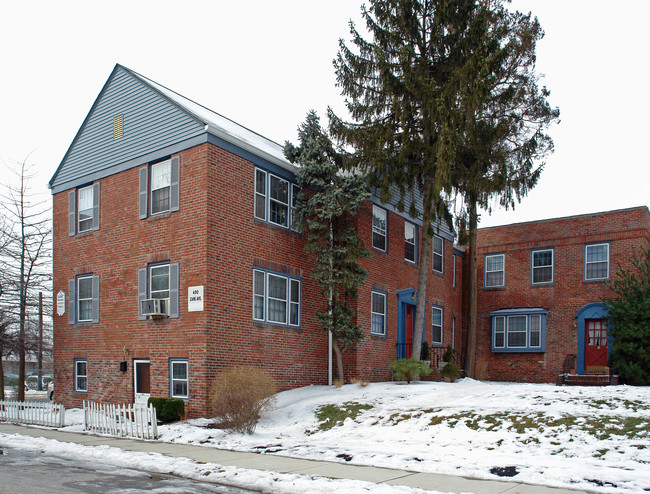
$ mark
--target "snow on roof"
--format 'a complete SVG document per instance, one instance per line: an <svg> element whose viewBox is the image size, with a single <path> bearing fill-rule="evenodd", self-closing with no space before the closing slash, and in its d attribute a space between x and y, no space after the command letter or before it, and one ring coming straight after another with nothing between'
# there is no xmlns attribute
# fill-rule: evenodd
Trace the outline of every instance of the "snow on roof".
<svg viewBox="0 0 650 494"><path fill-rule="evenodd" d="M132 74L156 90L199 120L204 123L207 132L244 149L292 172L296 170L296 166L291 163L284 157L283 146L187 98L134 71L127 69Z"/></svg>

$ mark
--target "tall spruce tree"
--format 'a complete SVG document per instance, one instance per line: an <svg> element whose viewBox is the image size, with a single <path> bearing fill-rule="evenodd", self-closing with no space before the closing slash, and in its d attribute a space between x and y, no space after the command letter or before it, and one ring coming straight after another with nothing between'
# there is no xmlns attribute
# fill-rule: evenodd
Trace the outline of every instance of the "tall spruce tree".
<svg viewBox="0 0 650 494"><path fill-rule="evenodd" d="M297 199L295 222L304 233L306 240L305 250L316 257L316 264L311 275L318 283L327 302L326 310L316 312L324 331L331 333L339 380L344 381L343 356L345 350L363 338L364 334L355 322L355 304L358 294L357 288L367 279L367 272L360 264L360 259L369 257L370 253L365 247L357 232L357 216L363 203L370 197L364 178L357 175L341 172L342 155L335 150L329 137L320 126L319 117L311 110L299 128L299 147L287 142L283 150L287 159L300 166L295 176L301 189Z"/></svg>
<svg viewBox="0 0 650 494"><path fill-rule="evenodd" d="M639 256L635 251L631 262L632 266L628 269L619 268L616 276L609 285L617 296L603 300L608 306L610 325L610 335L614 340L610 359L610 363L625 382L640 385L650 385L650 248L644 248Z"/></svg>
<svg viewBox="0 0 650 494"><path fill-rule="evenodd" d="M455 127L449 143L455 155L450 174L451 191L461 197L463 206L457 213L457 222L461 236L469 242L469 269L468 326L466 348L466 369L470 376L475 376L475 349L477 325L477 247L478 207L489 211L493 200L506 209L513 207L536 185L543 167L540 160L553 149L553 142L545 132L549 125L559 118L559 110L550 106L547 99L550 93L545 87L538 87L539 77L535 72L536 44L544 34L536 18L516 12L509 12L500 0L485 2L486 8L478 11L472 22L472 35L464 38L460 47L464 61L462 68L456 71L446 94L446 106L450 109L449 120Z"/></svg>
<svg viewBox="0 0 650 494"><path fill-rule="evenodd" d="M341 40L339 53L334 61L338 84L346 98L347 108L354 122L346 122L329 110L332 133L355 150L355 159L350 163L366 174L370 183L378 189L383 201L395 200L399 209L407 209L412 216L422 216L423 234L421 238L418 289L412 355L417 360L420 356L431 248L435 219L451 220L442 194L450 188L450 168L454 159L455 127L452 123L447 99L456 73L463 65L466 56L459 48L471 31L469 21L483 5L472 0L370 0L370 8L362 7L362 13L372 40L365 40L351 21L350 29L354 51ZM419 196L422 200L422 211L417 211L415 202ZM391 197L392 190L398 197Z"/></svg>
<svg viewBox="0 0 650 494"><path fill-rule="evenodd" d="M419 358L424 315L433 221L437 218L450 219L445 199L459 193L470 210L499 194L507 205L514 195L519 197L535 184L540 170L530 172L531 178L522 178L536 156L549 142L541 132L533 133L533 138L521 137L533 127L526 121L539 110L557 118L557 113L535 99L527 112L528 97L541 95L542 101L548 92L538 89L530 64L534 64L535 41L542 35L537 21L517 13L509 13L501 0L370 0L370 8L361 10L373 41L366 41L351 23L353 50L340 41L340 49L334 65L353 123L345 122L330 110L332 133L355 149L355 166L367 173L372 184L378 187L384 200L390 199L390 190L398 191L397 207L408 207L411 215L422 215L423 223L413 356ZM417 211L411 198L423 198L423 211ZM466 211L461 211L460 225L467 225ZM518 53L507 45L519 42Z"/></svg>

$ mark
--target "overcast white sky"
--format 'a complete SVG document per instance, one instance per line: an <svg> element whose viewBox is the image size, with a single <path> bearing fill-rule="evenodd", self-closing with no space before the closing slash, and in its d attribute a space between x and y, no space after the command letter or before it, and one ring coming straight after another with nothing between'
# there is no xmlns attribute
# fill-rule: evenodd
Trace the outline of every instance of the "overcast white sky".
<svg viewBox="0 0 650 494"><path fill-rule="evenodd" d="M120 63L276 141L296 140L296 128L312 107L324 118L327 105L343 110L332 65L340 37L348 38L348 19L359 19L361 1L253 0L234 2L199 0L172 1L118 0L108 2L32 0L20 1L0 0L0 115L0 162L7 164L27 158L38 167L34 189L44 190L116 62ZM557 149L548 161L539 184L515 210L484 215L480 226L501 224L644 205L650 205L650 158L645 145L648 139L650 107L647 21L650 16L649 0L598 1L594 0L514 0L513 7L536 14L547 34L538 46L538 68L551 92L550 102L561 109L561 123L550 130ZM6 183L7 173L2 170L0 180Z"/></svg>

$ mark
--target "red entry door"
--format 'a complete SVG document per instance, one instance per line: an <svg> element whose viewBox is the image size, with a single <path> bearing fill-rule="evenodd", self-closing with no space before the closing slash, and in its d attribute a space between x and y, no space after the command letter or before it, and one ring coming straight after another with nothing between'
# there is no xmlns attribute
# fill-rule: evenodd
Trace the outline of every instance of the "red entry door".
<svg viewBox="0 0 650 494"><path fill-rule="evenodd" d="M607 331L608 329L607 320L603 319L586 320L585 365L586 370L602 370L606 368L607 364L607 353L608 349L607 342Z"/></svg>
<svg viewBox="0 0 650 494"><path fill-rule="evenodd" d="M406 323L405 328L406 336L405 334L406 352L406 358L411 358L412 354L413 330L414 311L414 307L410 305L406 305Z"/></svg>

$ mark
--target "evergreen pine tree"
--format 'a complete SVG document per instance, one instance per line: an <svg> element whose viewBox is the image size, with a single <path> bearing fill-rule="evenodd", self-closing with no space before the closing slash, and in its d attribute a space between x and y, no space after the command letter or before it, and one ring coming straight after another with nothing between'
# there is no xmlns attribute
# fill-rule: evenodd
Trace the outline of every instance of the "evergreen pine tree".
<svg viewBox="0 0 650 494"><path fill-rule="evenodd" d="M477 310L476 236L478 225L478 207L489 210L495 198L503 208L513 207L536 185L544 165L538 161L553 149L553 142L545 132L546 128L559 117L559 110L551 108L547 100L549 93L546 88L538 86L539 78L535 72L535 54L536 44L544 34L536 18L516 12L507 12L501 0L484 2L486 8L479 10L472 20L472 32L459 47L467 56L461 69L455 72L445 98L450 112L448 118L456 130L446 144L456 151L450 174L451 190L462 199L463 207L457 214L457 223L462 238L469 241L469 269L468 326L466 350L466 371L474 377Z"/></svg>
<svg viewBox="0 0 650 494"><path fill-rule="evenodd" d="M364 334L355 322L354 303L358 295L357 289L367 279L367 272L360 264L360 259L369 257L370 253L365 247L357 232L357 216L362 205L370 197L364 178L348 173L341 173L342 156L334 148L330 138L321 128L317 114L311 110L299 128L299 147L287 142L284 149L287 159L300 167L296 173L297 183L301 187L296 206L296 224L303 231L306 238L305 251L316 256L316 265L311 274L317 281L327 302L326 310L316 312L325 332L331 332L339 380L344 381L343 356L345 350L363 338Z"/></svg>
<svg viewBox="0 0 650 494"><path fill-rule="evenodd" d="M645 248L640 256L635 252L631 261L632 269L625 269L619 268L616 278L611 281L609 286L617 296L603 300L608 306L610 325L609 331L614 340L610 360L610 364L625 382L640 385L650 385L650 248Z"/></svg>
<svg viewBox="0 0 650 494"><path fill-rule="evenodd" d="M451 219L445 198L458 193L467 205L471 233L476 231L476 205L483 206L490 197L500 196L504 204L513 203L513 197L520 198L536 182L540 169L533 170L533 162L551 143L541 130L559 114L544 101L549 92L538 88L533 70L535 43L542 35L539 24L528 16L507 12L502 0L370 0L370 7L361 11L373 40L367 42L350 23L354 51L341 40L339 53L334 62L339 84L354 122L347 123L330 111L331 131L345 143L354 147L356 160L351 164L367 174L369 179L380 191L383 200L390 200L390 190L398 190L397 208L408 208L412 216L422 215L423 223L417 303L412 356L419 359L424 315L433 221L437 218ZM416 211L413 198L423 198L423 211ZM460 225L467 225L467 213L461 210Z"/></svg>

